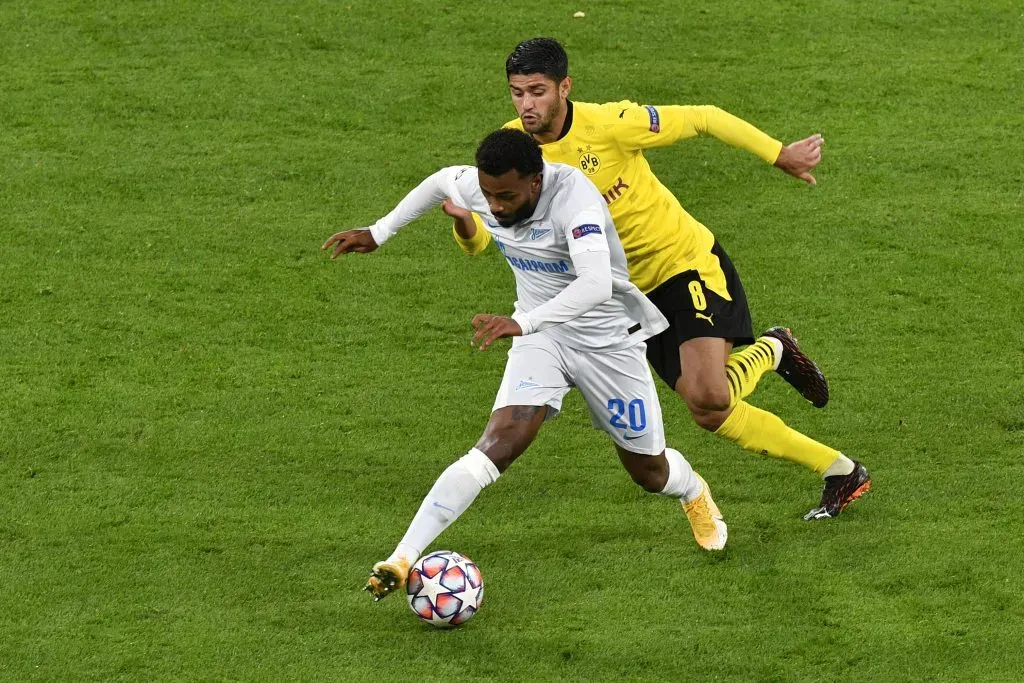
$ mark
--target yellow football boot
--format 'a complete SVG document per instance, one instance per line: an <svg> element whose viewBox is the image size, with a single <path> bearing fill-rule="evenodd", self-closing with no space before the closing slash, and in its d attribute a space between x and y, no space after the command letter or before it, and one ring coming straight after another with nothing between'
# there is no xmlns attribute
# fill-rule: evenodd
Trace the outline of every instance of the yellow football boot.
<svg viewBox="0 0 1024 683"><path fill-rule="evenodd" d="M379 601L392 592L404 586L412 563L401 559L394 560L390 559L375 564L364 590L370 592L375 601Z"/></svg>
<svg viewBox="0 0 1024 683"><path fill-rule="evenodd" d="M698 544L706 550L721 550L725 547L727 540L727 526L718 507L712 498L710 490L705 480L697 474L702 484L702 490L699 496L689 503L682 502L682 506L690 523L695 538Z"/></svg>

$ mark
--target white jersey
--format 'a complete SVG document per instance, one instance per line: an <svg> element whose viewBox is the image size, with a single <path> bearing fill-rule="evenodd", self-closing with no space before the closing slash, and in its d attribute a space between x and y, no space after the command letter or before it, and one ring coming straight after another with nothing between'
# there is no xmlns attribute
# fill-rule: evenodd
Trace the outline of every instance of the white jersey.
<svg viewBox="0 0 1024 683"><path fill-rule="evenodd" d="M615 350L632 346L666 329L667 321L637 288L629 282L625 255L604 199L578 168L545 162L538 205L531 217L511 227L502 227L494 217L481 191L476 168L471 166L448 167L434 174L407 196L399 206L371 228L374 239L381 244L401 227L448 197L457 205L478 214L514 273L517 287L516 313L527 313L550 301L576 279L573 257L585 252L602 251L609 253L613 282L613 296L573 319L536 332L573 347L585 350Z"/></svg>

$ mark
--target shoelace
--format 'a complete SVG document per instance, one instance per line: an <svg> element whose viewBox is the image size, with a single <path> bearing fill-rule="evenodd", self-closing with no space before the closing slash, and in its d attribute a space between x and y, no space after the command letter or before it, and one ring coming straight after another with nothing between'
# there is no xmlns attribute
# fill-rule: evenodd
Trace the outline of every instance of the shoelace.
<svg viewBox="0 0 1024 683"><path fill-rule="evenodd" d="M702 495L688 505L689 510L695 511L699 512L698 521L696 525L703 535L713 535L717 532L717 528L715 524L708 505L706 496Z"/></svg>

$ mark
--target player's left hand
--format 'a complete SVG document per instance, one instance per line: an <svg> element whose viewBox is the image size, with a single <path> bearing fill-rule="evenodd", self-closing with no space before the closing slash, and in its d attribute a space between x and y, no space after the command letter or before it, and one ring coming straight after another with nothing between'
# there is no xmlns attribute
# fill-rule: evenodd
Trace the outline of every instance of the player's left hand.
<svg viewBox="0 0 1024 683"><path fill-rule="evenodd" d="M482 351L499 338L522 336L522 329L516 321L509 317L484 314L476 314L471 322L475 332L471 343Z"/></svg>
<svg viewBox="0 0 1024 683"><path fill-rule="evenodd" d="M463 220L468 220L472 223L472 215L470 211L455 204L451 198L445 198L441 204L441 208L443 212L454 219Z"/></svg>
<svg viewBox="0 0 1024 683"><path fill-rule="evenodd" d="M811 185L816 185L816 178L809 172L821 162L821 149L824 143L822 135L816 134L807 138L792 143L783 147L774 165L793 177L803 180Z"/></svg>
<svg viewBox="0 0 1024 683"><path fill-rule="evenodd" d="M457 234L462 240L471 240L476 234L477 229L471 212L467 209L457 206L450 198L446 198L441 205L443 212L454 219L454 227Z"/></svg>

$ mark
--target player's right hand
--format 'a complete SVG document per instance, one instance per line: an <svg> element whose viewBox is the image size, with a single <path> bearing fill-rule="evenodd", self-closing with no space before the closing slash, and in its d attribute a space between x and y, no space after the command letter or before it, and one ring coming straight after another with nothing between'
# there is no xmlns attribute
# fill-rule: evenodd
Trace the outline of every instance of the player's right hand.
<svg viewBox="0 0 1024 683"><path fill-rule="evenodd" d="M331 260L344 253L354 252L359 253L368 253L376 250L378 246L368 229L353 229L334 234L323 244L322 249L326 250L334 246Z"/></svg>
<svg viewBox="0 0 1024 683"><path fill-rule="evenodd" d="M480 351L485 351L496 339L518 336L522 336L523 331L519 323L510 317L485 314L476 314L471 322L475 332L471 344L478 347Z"/></svg>

